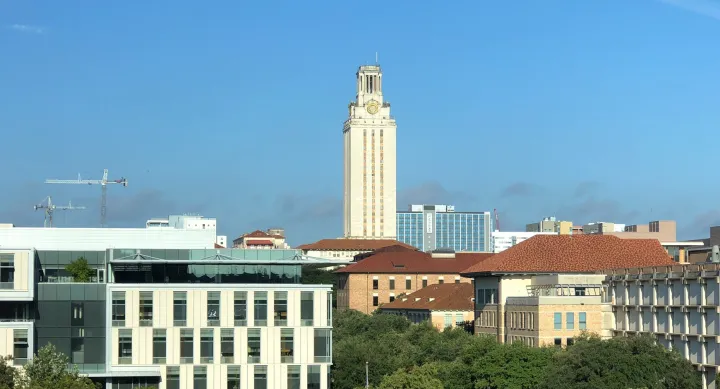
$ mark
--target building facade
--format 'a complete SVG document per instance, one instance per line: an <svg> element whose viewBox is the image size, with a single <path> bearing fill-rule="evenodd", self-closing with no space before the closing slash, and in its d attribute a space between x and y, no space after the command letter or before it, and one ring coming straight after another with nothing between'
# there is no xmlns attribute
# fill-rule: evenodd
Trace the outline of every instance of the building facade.
<svg viewBox="0 0 720 389"><path fill-rule="evenodd" d="M541 235L556 234L552 232L522 232L494 231L492 234L492 245L494 253L499 253L528 239L536 235Z"/></svg>
<svg viewBox="0 0 720 389"><path fill-rule="evenodd" d="M380 66L368 66L360 66L356 74L357 86L356 100L349 104L349 116L343 126L344 159L344 236L350 238L391 238L395 237L396 187L396 121L390 114L390 104L384 100L383 89L383 75Z"/></svg>
<svg viewBox="0 0 720 389"><path fill-rule="evenodd" d="M453 205L411 205L408 211L397 211L397 239L404 243L418 248L423 251L430 251L438 249L451 249L457 252L492 252L491 232L492 232L492 219L489 212L456 212Z"/></svg>
<svg viewBox="0 0 720 389"><path fill-rule="evenodd" d="M695 365L702 375L703 388L718 388L717 374L720 364L720 264L714 263L620 269L602 272L606 274L605 283L609 289L614 317L614 336L631 336L637 334L647 334L657 338L658 343L670 349L674 349Z"/></svg>
<svg viewBox="0 0 720 389"><path fill-rule="evenodd" d="M276 229L270 229L266 231L257 230L250 233L247 233L233 240L233 248L267 249L289 249L290 247L286 242L285 234L283 229L274 228Z"/></svg>
<svg viewBox="0 0 720 389"><path fill-rule="evenodd" d="M315 258L319 258L330 261L344 263L354 261L357 256L374 252L374 251L396 246L408 250L415 250L415 248L398 241L389 239L323 239L313 243L296 246L303 254Z"/></svg>
<svg viewBox="0 0 720 389"><path fill-rule="evenodd" d="M473 288L472 283L464 283L436 284L430 285L415 292L399 297L392 302L385 304L380 308L381 312L405 317L410 321L417 324L426 321L436 328L441 331L447 328L462 326L467 322L473 322Z"/></svg>
<svg viewBox="0 0 720 389"><path fill-rule="evenodd" d="M92 249L93 243L82 241L89 235L77 235L75 241L58 243L62 248L51 249L51 242L37 242L42 249L9 247L9 242L0 238L0 331L7 341L0 343L0 353L13 356L15 365L22 365L41 347L51 343L85 374L112 389L132 389L152 385L162 389L208 389L327 388L332 351L332 297L330 285L302 285L301 266L307 263L296 250L256 250L161 248L162 239L150 249L120 248ZM66 272L66 265L82 257L94 271L89 280L80 282ZM114 246L122 241L122 237L105 241L105 245Z"/></svg>
<svg viewBox="0 0 720 389"><path fill-rule="evenodd" d="M572 222L568 221L557 220L553 215L552 217L546 217L542 220L536 223L531 223L526 225L526 232L551 232L562 235L568 235L572 234L573 230Z"/></svg>

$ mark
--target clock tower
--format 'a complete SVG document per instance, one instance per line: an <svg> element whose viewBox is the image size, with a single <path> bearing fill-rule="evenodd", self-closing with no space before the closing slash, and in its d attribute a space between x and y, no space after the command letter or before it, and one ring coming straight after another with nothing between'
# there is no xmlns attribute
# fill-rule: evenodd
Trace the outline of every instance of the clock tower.
<svg viewBox="0 0 720 389"><path fill-rule="evenodd" d="M349 118L345 121L343 130L344 150L344 234L347 238L392 239L396 238L396 122L390 115L390 104L384 100L383 89L383 75L380 66L361 66L356 74L357 99L349 104Z"/></svg>

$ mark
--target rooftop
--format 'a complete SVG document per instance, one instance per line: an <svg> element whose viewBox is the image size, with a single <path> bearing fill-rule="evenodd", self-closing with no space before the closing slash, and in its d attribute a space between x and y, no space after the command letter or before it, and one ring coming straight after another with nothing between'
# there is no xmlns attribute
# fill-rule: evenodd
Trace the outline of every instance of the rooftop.
<svg viewBox="0 0 720 389"><path fill-rule="evenodd" d="M446 284L436 284L428 286L406 296L399 297L392 302L383 305L381 309L407 309L412 310L473 311L473 285L469 283L448 283Z"/></svg>
<svg viewBox="0 0 720 389"><path fill-rule="evenodd" d="M489 253L457 253L452 257L433 258L432 254L414 250L397 251L393 250L384 251L379 250L359 261L336 271L336 273L408 273L431 274L458 274L465 269L486 260L495 254Z"/></svg>
<svg viewBox="0 0 720 389"><path fill-rule="evenodd" d="M675 264L657 239L623 239L609 235L537 235L462 271L463 275L482 273L587 273L606 269L670 265Z"/></svg>
<svg viewBox="0 0 720 389"><path fill-rule="evenodd" d="M325 239L312 243L298 246L297 249L303 250L328 251L328 250L339 251L343 250L348 251L370 251L390 246L401 246L412 249L416 249L411 246L393 239L357 239L339 238L337 239Z"/></svg>

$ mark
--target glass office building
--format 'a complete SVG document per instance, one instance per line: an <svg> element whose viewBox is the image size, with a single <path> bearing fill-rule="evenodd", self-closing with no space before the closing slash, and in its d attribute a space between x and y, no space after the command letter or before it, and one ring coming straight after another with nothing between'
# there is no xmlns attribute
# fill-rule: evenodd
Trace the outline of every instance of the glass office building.
<svg viewBox="0 0 720 389"><path fill-rule="evenodd" d="M408 211L397 211L397 240L425 251L429 251L437 249L452 249L457 252L492 252L491 242L492 220L489 212L456 212L453 205L411 205Z"/></svg>

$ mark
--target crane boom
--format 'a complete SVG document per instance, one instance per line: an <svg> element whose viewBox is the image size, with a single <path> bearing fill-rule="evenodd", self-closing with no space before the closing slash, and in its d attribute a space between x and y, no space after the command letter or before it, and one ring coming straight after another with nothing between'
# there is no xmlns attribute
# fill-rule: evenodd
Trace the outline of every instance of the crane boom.
<svg viewBox="0 0 720 389"><path fill-rule="evenodd" d="M79 174L77 180L46 179L45 184L73 184L96 185L101 185L102 192L101 197L101 226L106 227L107 192L107 184L120 184L124 187L127 187L128 183L127 179L123 177L115 180L108 180L108 169L104 169L103 174L103 178L100 180L92 180L82 179Z"/></svg>
<svg viewBox="0 0 720 389"><path fill-rule="evenodd" d="M60 206L53 204L51 196L47 196L42 202L34 206L35 210L41 209L45 209L44 227L53 227L53 215L55 210L82 210L87 208L83 206L73 206L71 202L66 206ZM46 201L47 205L43 203Z"/></svg>

